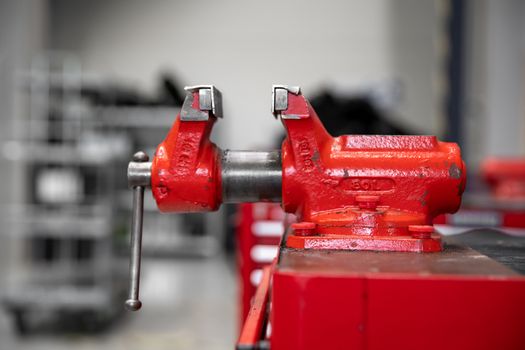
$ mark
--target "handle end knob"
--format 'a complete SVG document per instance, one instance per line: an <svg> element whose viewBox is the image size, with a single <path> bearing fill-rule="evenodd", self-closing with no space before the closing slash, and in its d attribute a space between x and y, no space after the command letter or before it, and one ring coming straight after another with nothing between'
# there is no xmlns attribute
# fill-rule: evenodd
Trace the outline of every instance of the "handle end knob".
<svg viewBox="0 0 525 350"><path fill-rule="evenodd" d="M133 156L133 161L136 162L147 162L149 161L149 157L146 153L142 151L137 151Z"/></svg>
<svg viewBox="0 0 525 350"><path fill-rule="evenodd" d="M142 307L142 303L140 300L132 299L128 299L125 303L125 308L130 311L137 311Z"/></svg>

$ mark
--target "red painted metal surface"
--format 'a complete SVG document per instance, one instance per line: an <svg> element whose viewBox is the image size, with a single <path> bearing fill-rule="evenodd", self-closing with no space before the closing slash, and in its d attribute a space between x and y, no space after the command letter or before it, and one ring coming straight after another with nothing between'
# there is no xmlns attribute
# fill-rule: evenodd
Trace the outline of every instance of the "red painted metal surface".
<svg viewBox="0 0 525 350"><path fill-rule="evenodd" d="M384 349L525 349L525 277L480 253L456 243L451 238L447 238L448 249L442 252L427 254L418 254L391 252L298 250L281 248L279 260L273 268L270 317L271 333L271 350L356 349L371 350Z"/></svg>
<svg viewBox="0 0 525 350"><path fill-rule="evenodd" d="M281 261L272 265L271 276L265 275L259 288L238 344L238 349L259 349L260 340L269 340L271 350L357 349L366 350L395 349L461 350L468 349L501 349L516 350L525 348L525 278L500 264L470 249L457 247L452 252L413 256L402 253L337 252L315 253L311 250L299 251L281 250Z"/></svg>
<svg viewBox="0 0 525 350"><path fill-rule="evenodd" d="M269 297L269 293L271 273L270 266L264 268L261 282L258 288L248 314L245 321L238 340L237 345L237 350L246 349L256 349L259 342L266 338L266 332L267 304Z"/></svg>
<svg viewBox="0 0 525 350"><path fill-rule="evenodd" d="M525 229L525 159L521 158L510 159L506 158L489 158L482 162L480 169L479 179L489 185L488 189L478 185L467 192L460 210L454 214L441 215L435 218L434 224L445 224L457 227L475 228L488 227L505 230Z"/></svg>
<svg viewBox="0 0 525 350"><path fill-rule="evenodd" d="M493 195L496 199L505 200L514 200L523 201L525 198L525 159L521 158L512 159L498 158L490 158L481 163L481 174L491 186Z"/></svg>
<svg viewBox="0 0 525 350"><path fill-rule="evenodd" d="M353 279L335 276L327 277L319 274L310 276L297 274L292 271L288 272L282 271L273 274L271 325L272 329L271 340L271 350L291 349L298 350L321 349L366 349L365 345L364 328L365 308L363 304L365 281L360 278Z"/></svg>
<svg viewBox="0 0 525 350"><path fill-rule="evenodd" d="M219 151L215 144L210 141L209 137L216 118L211 112L207 112L210 118L205 121L182 121L179 114L167 137L158 147L152 163L151 182L152 192L160 212L183 212L212 211L218 209L221 203L221 191L220 160ZM199 109L199 94L197 90L193 95L193 108Z"/></svg>
<svg viewBox="0 0 525 350"><path fill-rule="evenodd" d="M391 349L417 350L468 349L525 349L525 318L525 284L523 279L513 278L500 280L483 277L461 278L433 277L413 275L369 275L303 274L290 271L277 271L274 275L272 293L272 310L271 321L272 329L271 350L364 349L368 350Z"/></svg>
<svg viewBox="0 0 525 350"><path fill-rule="evenodd" d="M375 136L355 135L333 138L325 130L314 110L303 96L288 93L288 109L281 114L288 136L282 146L283 174L283 195L282 204L285 211L295 213L299 221L315 223L316 229L307 234L301 233L289 235L288 246L296 248L413 251L440 251L441 247L438 235L422 236L409 230L410 225L431 225L434 217L443 213L455 212L459 207L465 184L465 168L457 144L441 142L434 136Z"/></svg>
<svg viewBox="0 0 525 350"><path fill-rule="evenodd" d="M368 278L367 283L367 341L368 349L421 349L421 344L425 344L425 349L525 349L524 317L525 305L523 299L525 284L523 278L511 278L496 280L486 277L448 279L442 276L428 279L415 277L390 276L389 278ZM390 293L384 293L387 288Z"/></svg>

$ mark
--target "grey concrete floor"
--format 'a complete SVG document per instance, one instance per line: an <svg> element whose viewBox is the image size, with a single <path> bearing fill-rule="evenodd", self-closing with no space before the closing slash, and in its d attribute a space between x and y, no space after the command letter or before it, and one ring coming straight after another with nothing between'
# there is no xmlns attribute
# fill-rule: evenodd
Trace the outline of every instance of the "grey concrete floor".
<svg viewBox="0 0 525 350"><path fill-rule="evenodd" d="M234 349L234 344L237 331L237 286L235 272L224 257L218 256L205 259L143 259L142 300L144 304L141 311L134 313L126 313L110 331L99 334L88 335L84 334L62 334L54 332L40 333L21 338L14 334L10 320L3 309L0 313L0 350L60 350L64 349L131 350L197 349L218 350Z"/></svg>

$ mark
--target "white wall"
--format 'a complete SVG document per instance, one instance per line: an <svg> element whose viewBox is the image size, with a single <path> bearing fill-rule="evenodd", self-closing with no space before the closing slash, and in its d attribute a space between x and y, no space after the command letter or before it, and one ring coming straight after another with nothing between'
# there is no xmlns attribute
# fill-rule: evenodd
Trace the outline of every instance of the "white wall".
<svg viewBox="0 0 525 350"><path fill-rule="evenodd" d="M389 66L390 74L399 78L405 87L404 96L399 107L398 114L399 119L412 125L414 132L421 133L437 134L441 136L445 128L445 119L443 103L440 93L441 83L440 77L445 66L442 62L446 58L441 47L445 29L443 21L443 11L444 1L393 0L388 2L389 8L388 12L389 26L387 35L389 58Z"/></svg>
<svg viewBox="0 0 525 350"><path fill-rule="evenodd" d="M435 75L433 37L436 30L434 3L430 1L402 0L338 1L161 1L136 1L114 0L84 2L68 0L57 0L53 2L53 29L54 47L77 50L89 70L99 72L109 77L119 77L134 81L140 86L151 90L156 74L163 68L173 69L182 79L185 84L212 83L223 91L225 119L218 123L222 146L237 148L267 147L273 142L275 132L283 128L270 115L270 88L273 83L280 83L301 85L306 93L313 93L315 87L335 81L349 83L375 81L399 77L405 80L406 99L401 106L402 119L411 123L415 129L425 133L439 132L440 123L436 116L436 102L432 81Z"/></svg>
<svg viewBox="0 0 525 350"><path fill-rule="evenodd" d="M467 52L466 62L467 76L465 89L466 105L466 117L467 155L473 168L486 156L525 156L525 2L518 0L479 0L469 2L467 25Z"/></svg>
<svg viewBox="0 0 525 350"><path fill-rule="evenodd" d="M490 155L505 156L525 155L525 38L525 2L518 0L493 1L487 2L487 17L486 52L487 58L486 73L487 93L486 97L487 115L487 126L483 137L486 141L485 153Z"/></svg>

